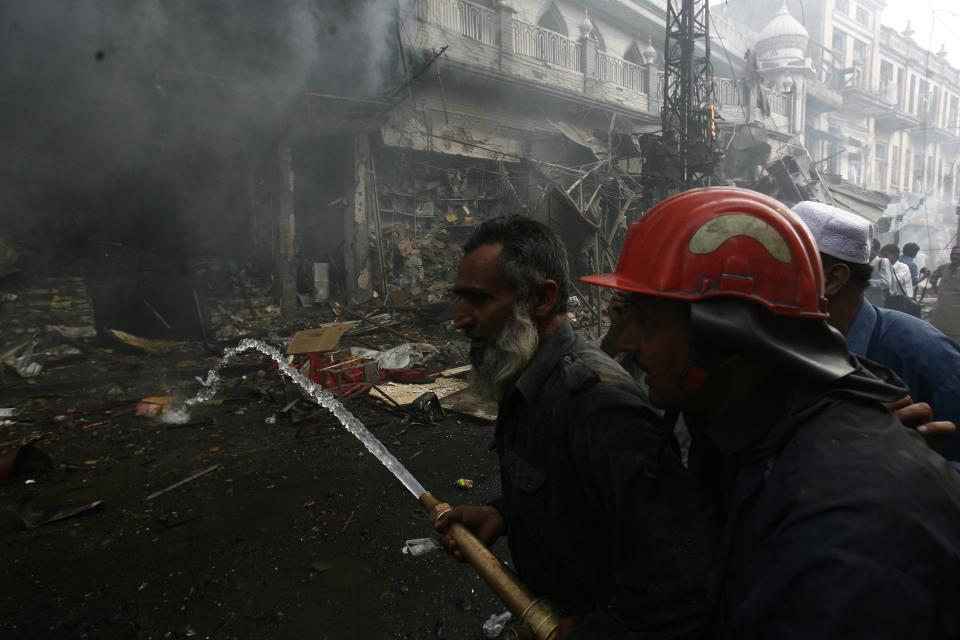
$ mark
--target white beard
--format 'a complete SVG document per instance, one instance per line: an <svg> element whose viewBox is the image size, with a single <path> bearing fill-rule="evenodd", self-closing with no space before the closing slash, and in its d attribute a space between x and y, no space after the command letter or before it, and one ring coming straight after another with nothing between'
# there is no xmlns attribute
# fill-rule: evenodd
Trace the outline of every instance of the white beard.
<svg viewBox="0 0 960 640"><path fill-rule="evenodd" d="M500 403L507 391L516 381L535 355L539 346L539 338L537 330L523 305L519 304L514 307L513 315L497 336L494 346L488 346L471 350L470 357L474 370L472 381L475 390L483 397Z"/></svg>

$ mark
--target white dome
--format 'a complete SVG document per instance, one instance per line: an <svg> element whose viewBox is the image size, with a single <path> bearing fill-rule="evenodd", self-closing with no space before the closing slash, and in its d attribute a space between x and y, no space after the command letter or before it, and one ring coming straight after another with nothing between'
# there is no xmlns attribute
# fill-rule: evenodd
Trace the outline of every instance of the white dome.
<svg viewBox="0 0 960 640"><path fill-rule="evenodd" d="M805 27L791 14L784 0L779 11L769 23L759 33L755 48L757 54L762 57L762 53L780 50L798 50L805 52L809 39L809 35Z"/></svg>

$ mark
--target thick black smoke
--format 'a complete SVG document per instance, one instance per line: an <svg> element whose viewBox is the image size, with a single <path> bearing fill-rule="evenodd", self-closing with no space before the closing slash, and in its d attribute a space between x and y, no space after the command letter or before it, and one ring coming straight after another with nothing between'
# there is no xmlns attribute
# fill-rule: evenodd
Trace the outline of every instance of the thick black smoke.
<svg viewBox="0 0 960 640"><path fill-rule="evenodd" d="M292 127L303 92L371 97L387 93L396 86L395 0L12 0L0 4L0 143L0 223L21 236L32 236L38 227L54 229L73 224L114 234L126 224L128 234L183 236L182 224L207 217L230 216L235 208L250 205L252 172L271 154L277 139Z"/></svg>

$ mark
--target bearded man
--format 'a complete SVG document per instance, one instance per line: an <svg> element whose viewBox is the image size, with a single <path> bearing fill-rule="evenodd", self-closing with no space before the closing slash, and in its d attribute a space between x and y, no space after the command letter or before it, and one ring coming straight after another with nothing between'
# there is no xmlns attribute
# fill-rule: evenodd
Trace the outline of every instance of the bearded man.
<svg viewBox="0 0 960 640"><path fill-rule="evenodd" d="M696 487L681 464L673 435L664 429L637 385L617 364L586 339L575 334L566 317L568 270L566 253L560 240L543 224L516 215L485 221L466 243L454 291L458 298L454 322L470 340L476 387L499 404L495 441L501 470L502 494L485 506L460 506L442 516L435 526L442 532L453 522L462 522L486 545L506 534L518 575L536 593L551 600L564 617L558 638L677 638L695 635L708 611L705 577L712 561L713 533ZM443 536L448 550L458 556L455 541Z"/></svg>

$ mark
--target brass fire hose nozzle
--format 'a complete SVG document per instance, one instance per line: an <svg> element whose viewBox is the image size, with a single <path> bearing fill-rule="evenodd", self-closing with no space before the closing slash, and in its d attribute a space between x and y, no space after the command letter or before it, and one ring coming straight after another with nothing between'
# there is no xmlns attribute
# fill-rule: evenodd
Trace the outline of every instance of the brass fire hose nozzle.
<svg viewBox="0 0 960 640"><path fill-rule="evenodd" d="M449 535L456 541L459 551L467 562L471 565L509 609L524 631L520 637L541 640L549 640L560 624L560 616L546 599L538 598L523 585L514 573L504 566L494 554L465 527L459 523L454 523L447 530ZM433 523L452 508L449 504L441 502L426 491L419 499Z"/></svg>

